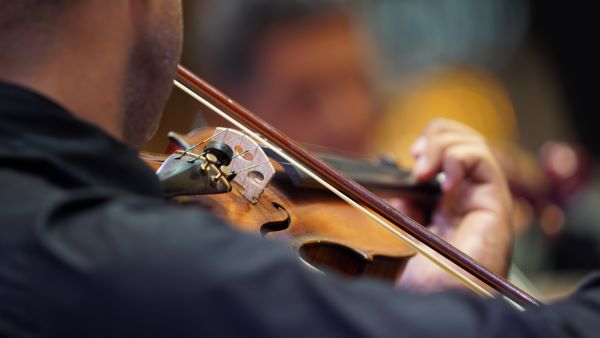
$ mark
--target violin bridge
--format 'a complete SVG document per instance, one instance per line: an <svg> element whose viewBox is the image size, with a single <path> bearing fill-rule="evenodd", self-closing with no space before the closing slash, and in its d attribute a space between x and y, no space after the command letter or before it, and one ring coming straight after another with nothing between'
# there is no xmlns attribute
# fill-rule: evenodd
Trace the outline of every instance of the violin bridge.
<svg viewBox="0 0 600 338"><path fill-rule="evenodd" d="M268 157L258 143L240 131L227 128L216 128L212 140L222 142L226 144L234 150L234 155L229 165L229 169L236 174L233 180L241 187L240 192L247 200L254 204L258 199L275 174L275 170Z"/></svg>

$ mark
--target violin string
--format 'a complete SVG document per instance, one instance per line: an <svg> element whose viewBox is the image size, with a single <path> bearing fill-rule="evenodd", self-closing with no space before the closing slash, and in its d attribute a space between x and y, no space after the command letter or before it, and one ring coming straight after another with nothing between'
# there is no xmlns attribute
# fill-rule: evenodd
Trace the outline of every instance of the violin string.
<svg viewBox="0 0 600 338"><path fill-rule="evenodd" d="M205 151L200 154L194 154L193 159L188 160L188 163L194 163L200 159L201 158L203 157L208 153Z"/></svg>
<svg viewBox="0 0 600 338"><path fill-rule="evenodd" d="M210 141L211 140L217 136L227 130L225 129L226 130L222 130L208 138L191 146L183 151L180 155L180 156L175 159L180 159L187 155L187 153L193 150L203 144Z"/></svg>
<svg viewBox="0 0 600 338"><path fill-rule="evenodd" d="M335 154L343 157L368 161L373 159L362 153L353 151L336 149L331 148L312 143L304 142L299 143L305 148L312 152L316 153L331 154Z"/></svg>
<svg viewBox="0 0 600 338"><path fill-rule="evenodd" d="M282 161L278 161L276 162L282 165L285 165L294 166L294 164L290 162Z"/></svg>
<svg viewBox="0 0 600 338"><path fill-rule="evenodd" d="M246 171L259 167L268 163L269 162L264 162L262 163L245 168L237 171L234 171L230 174L238 174L242 172Z"/></svg>
<svg viewBox="0 0 600 338"><path fill-rule="evenodd" d="M233 140L234 141L237 138L241 139L239 140L241 141L237 142L241 144L243 140L246 136L246 135L242 133L241 135L236 135L236 137L231 140L228 140L229 144L234 144ZM228 132L231 129L226 128L228 129L225 129L223 130Z"/></svg>
<svg viewBox="0 0 600 338"><path fill-rule="evenodd" d="M460 272L458 267L452 265L442 257L410 235L388 222L378 215L364 206L354 201L348 196L330 184L311 170L307 168L292 157L257 134L243 124L227 114L227 113L210 102L175 78L174 85L211 110L239 128L256 141L265 145L277 154L299 169L332 192L346 202L372 219L395 236L401 239L414 250L422 255L454 277L463 284L481 296L494 297L492 293L466 276L464 272ZM511 304L515 305L520 310L524 309L512 301Z"/></svg>
<svg viewBox="0 0 600 338"><path fill-rule="evenodd" d="M232 157L232 160L238 157L243 156L248 153L250 152L254 152L259 146L258 145L252 148L251 148L239 153Z"/></svg>

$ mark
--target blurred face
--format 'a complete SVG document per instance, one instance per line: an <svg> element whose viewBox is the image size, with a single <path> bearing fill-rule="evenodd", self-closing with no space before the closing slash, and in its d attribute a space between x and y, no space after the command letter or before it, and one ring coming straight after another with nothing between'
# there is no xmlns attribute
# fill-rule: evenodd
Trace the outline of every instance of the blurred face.
<svg viewBox="0 0 600 338"><path fill-rule="evenodd" d="M181 52L182 38L182 12L180 0L156 0L154 1L134 1L135 5L134 13L135 17L134 22L136 35L131 52L126 81L123 128L126 141L135 148L139 148L155 133L163 109L172 88L172 81Z"/></svg>
<svg viewBox="0 0 600 338"><path fill-rule="evenodd" d="M256 49L256 63L254 74L244 87L240 99L258 114L296 140L341 150L360 151L364 145L375 115L375 101L366 67L365 47L349 21L339 17L331 17L277 28L266 34Z"/></svg>

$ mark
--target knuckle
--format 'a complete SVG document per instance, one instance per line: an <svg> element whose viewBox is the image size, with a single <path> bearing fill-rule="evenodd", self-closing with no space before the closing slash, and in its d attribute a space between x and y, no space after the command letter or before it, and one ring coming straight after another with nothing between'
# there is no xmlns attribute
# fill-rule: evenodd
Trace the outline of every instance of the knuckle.
<svg viewBox="0 0 600 338"><path fill-rule="evenodd" d="M473 139L477 141L479 143L487 145L487 139L480 133L476 131L473 131L472 134Z"/></svg>
<svg viewBox="0 0 600 338"><path fill-rule="evenodd" d="M429 124L426 129L426 134L430 135L432 134L436 134L443 130L445 125L446 125L448 120L441 118L434 118Z"/></svg>
<svg viewBox="0 0 600 338"><path fill-rule="evenodd" d="M452 147L447 150L445 154L445 158L448 160L454 161L458 161L465 157L465 153L462 150L455 147Z"/></svg>
<svg viewBox="0 0 600 338"><path fill-rule="evenodd" d="M436 156L440 153L443 152L446 147L447 143L445 139L441 137L432 137L428 139L428 151L427 151L430 156Z"/></svg>

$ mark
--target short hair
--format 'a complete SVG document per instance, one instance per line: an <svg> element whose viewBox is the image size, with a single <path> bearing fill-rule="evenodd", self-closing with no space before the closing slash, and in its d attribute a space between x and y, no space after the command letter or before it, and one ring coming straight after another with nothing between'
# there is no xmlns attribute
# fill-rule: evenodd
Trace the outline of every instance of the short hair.
<svg viewBox="0 0 600 338"><path fill-rule="evenodd" d="M39 42L46 37L46 33L50 32L50 27L61 19L68 6L74 5L80 0L0 0L0 51L0 63L12 62L21 59L23 55L33 56L34 54L32 50L40 46Z"/></svg>
<svg viewBox="0 0 600 338"><path fill-rule="evenodd" d="M4 32L35 23L40 23L40 19L46 22L52 17L56 17L66 6L75 2L77 0L0 0L0 33Z"/></svg>
<svg viewBox="0 0 600 338"><path fill-rule="evenodd" d="M268 32L281 26L297 24L311 20L338 14L348 17L348 2L343 0L214 0L204 8L204 13L202 39L205 47L203 51L203 64L204 72L210 80L216 81L220 78L233 79L241 79L249 75L253 67L253 46Z"/></svg>

